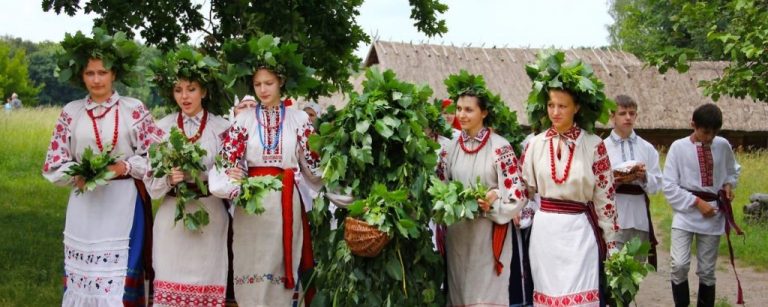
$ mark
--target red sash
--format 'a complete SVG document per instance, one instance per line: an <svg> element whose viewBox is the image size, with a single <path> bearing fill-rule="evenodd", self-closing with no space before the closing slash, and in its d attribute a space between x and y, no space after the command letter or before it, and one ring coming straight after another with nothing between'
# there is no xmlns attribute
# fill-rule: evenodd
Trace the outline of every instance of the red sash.
<svg viewBox="0 0 768 307"><path fill-rule="evenodd" d="M501 275L504 266L500 259L503 248L505 241L509 228L509 223L501 225L499 224L493 223L492 234L492 245L493 255L495 262L495 268L497 276Z"/></svg>
<svg viewBox="0 0 768 307"><path fill-rule="evenodd" d="M275 167L252 167L247 170L250 177L260 176L278 176L282 175L282 182L283 186L281 198L283 227L283 254L285 266L285 275L286 277L285 288L290 289L295 289L296 283L292 270L293 214L292 210L293 204L293 195L295 183L293 169L283 169ZM304 237L302 248L302 256L300 262L300 271L305 271L314 267L314 262L312 253L311 235L306 214L302 208L302 229ZM311 301L308 290L307 302Z"/></svg>
<svg viewBox="0 0 768 307"><path fill-rule="evenodd" d="M645 200L646 208L646 212L647 218L649 225L649 237L651 246L649 255L648 256L648 262L655 268L657 268L657 252L656 248L658 244L653 225L651 217L650 208L650 201L648 196L643 189L639 185L629 184L620 184L616 189L616 193L620 194L631 195L643 195Z"/></svg>
<svg viewBox="0 0 768 307"><path fill-rule="evenodd" d="M540 211L561 214L579 214L584 213L592 229L598 246L599 258L601 263L606 259L607 251L607 247L602 235L602 231L598 226L598 218L592 203L584 203L572 201L547 198L541 197Z"/></svg>
<svg viewBox="0 0 768 307"><path fill-rule="evenodd" d="M743 235L744 233L736 223L733 214L731 201L727 198L724 190L721 190L716 194L708 192L696 191L690 191L692 194L701 199L708 202L717 201L719 210L724 216L726 220L725 227L725 232L729 250L730 262L734 271L737 281L738 292L737 293L737 304L744 304L742 289L738 275L735 268L734 255L730 234L731 228L735 230L737 235Z"/></svg>

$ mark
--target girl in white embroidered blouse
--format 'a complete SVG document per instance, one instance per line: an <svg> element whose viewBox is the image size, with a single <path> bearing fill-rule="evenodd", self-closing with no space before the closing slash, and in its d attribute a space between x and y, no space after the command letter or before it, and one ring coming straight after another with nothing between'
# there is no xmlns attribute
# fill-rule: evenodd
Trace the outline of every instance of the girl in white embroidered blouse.
<svg viewBox="0 0 768 307"><path fill-rule="evenodd" d="M58 61L72 72L72 83L84 86L88 92L88 97L65 104L56 124L43 168L43 176L53 183L82 190L85 180L79 176L71 177L66 173L82 161L86 148L98 153L107 152L118 161L106 167L117 176L105 184L82 193L72 192L69 198L64 229L64 254L65 288L61 306L104 306L143 305L145 301L144 290L144 259L148 259L145 236L145 227L150 227L151 203L138 192L145 188L139 179L145 175L147 165L145 155L150 144L162 136L163 132L155 126L152 117L141 101L128 97L122 97L114 90L113 83L124 77L125 69L138 58L138 53L118 53L116 45L96 45L95 41L104 42L105 32L94 29L95 39L80 35L73 37L68 35L63 44L68 56L82 55L88 62ZM76 42L90 41L94 44ZM100 46L94 51L91 46Z"/></svg>
<svg viewBox="0 0 768 307"><path fill-rule="evenodd" d="M302 111L286 107L281 99L286 79L271 69L262 66L255 70L251 80L258 102L254 109L246 108L239 112L232 127L225 132L221 156L230 161L236 161L239 166L222 171L214 168L210 173L210 187L213 194L222 198L235 199L241 191L236 182L247 176L282 175L283 191L270 191L262 201L265 212L259 215L248 214L240 207L235 207L233 220L234 282L235 296L239 305L247 306L286 306L290 304L294 293L293 289L299 281L299 271L304 272L313 266L308 222L297 186L299 180L304 180L318 188L320 183L318 166L319 157L309 149L308 140L314 130L307 114Z"/></svg>
<svg viewBox="0 0 768 307"><path fill-rule="evenodd" d="M534 137L528 144L523 157L523 174L529 189L529 196L538 193L541 197L541 207L534 216L530 242L529 253L534 286L534 304L554 306L596 306L601 303L600 266L607 252L614 252L619 227L616 222L616 210L613 200L614 191L612 175L606 149L599 137L582 129L575 124L581 107L573 94L566 90L549 88L548 93L547 112L552 124L550 128Z"/></svg>

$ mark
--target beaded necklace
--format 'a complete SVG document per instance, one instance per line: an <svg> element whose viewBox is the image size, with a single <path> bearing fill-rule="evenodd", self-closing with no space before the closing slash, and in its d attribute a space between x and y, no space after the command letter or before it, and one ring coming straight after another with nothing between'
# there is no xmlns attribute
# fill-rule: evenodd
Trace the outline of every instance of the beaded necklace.
<svg viewBox="0 0 768 307"><path fill-rule="evenodd" d="M469 154L473 154L478 152L485 146L489 139L491 134L490 132L486 132L477 148L471 150L466 147L465 145L463 136L459 136L459 143L461 148L465 153Z"/></svg>
<svg viewBox="0 0 768 307"><path fill-rule="evenodd" d="M269 128L268 126L263 124L261 120L261 111L262 105L260 102L257 106L255 111L256 113L257 122L259 126L258 130L259 134L259 139L262 147L269 151L274 151L279 146L281 134L285 117L285 107L281 101L280 108L280 120L278 124L278 129L276 134L275 143L271 144L268 143L269 139L265 144L262 128L261 127Z"/></svg>
<svg viewBox="0 0 768 307"><path fill-rule="evenodd" d="M98 149L102 152L104 151L100 133L99 133L96 120L104 117L110 112L112 108L119 105L119 100L114 104L116 105L111 106L105 110L102 114L98 116L94 116L93 109L88 110L87 113L90 118L92 122L92 126L94 133ZM114 117L114 127L112 145L109 151L110 154L114 149L116 145L118 140L119 122L119 110L116 110ZM108 99L105 103L109 103L111 99Z"/></svg>
<svg viewBox="0 0 768 307"><path fill-rule="evenodd" d="M571 145L568 146L569 152L569 157L565 168L563 178L557 178L556 171L554 155L553 141L554 137L552 137L549 141L550 169L551 167L551 177L556 184L563 184L568 178L574 154L575 146Z"/></svg>
<svg viewBox="0 0 768 307"><path fill-rule="evenodd" d="M203 110L203 115L201 121L201 123L197 131L193 136L189 137L187 137L187 139L190 143L194 143L198 140L199 140L206 126L207 122L208 114L207 110ZM180 111L177 117L177 126L182 130L180 131L185 131L184 128L184 123L183 119L182 114Z"/></svg>

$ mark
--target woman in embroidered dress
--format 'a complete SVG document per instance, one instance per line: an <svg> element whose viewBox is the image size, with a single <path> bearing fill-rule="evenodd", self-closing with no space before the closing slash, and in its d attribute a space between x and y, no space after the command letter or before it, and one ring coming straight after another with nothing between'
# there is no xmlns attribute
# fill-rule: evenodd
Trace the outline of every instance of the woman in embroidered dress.
<svg viewBox="0 0 768 307"><path fill-rule="evenodd" d="M107 184L78 195L73 190L69 197L64 230L64 251L65 289L61 306L130 306L145 305L143 258L146 228L151 226L151 203L143 201L138 189L145 189L140 180L146 172L145 154L150 144L161 137L164 132L155 126L152 117L141 101L128 97L122 97L113 89L113 83L127 76L125 68L135 63L139 54L120 54L115 46L119 43L132 44L132 42L114 38L115 44L88 49L109 37L102 30L95 27L93 39L79 33L74 37L68 35L62 44L65 50L63 69L72 72L72 81L85 87L89 93L84 99L73 101L64 106L56 125L43 168L43 176L56 185L83 188L84 180L79 176L72 178L64 173L80 161L84 151L89 147L96 153L108 150L118 161L107 168L118 176ZM68 59L88 59L82 62Z"/></svg>
<svg viewBox="0 0 768 307"><path fill-rule="evenodd" d="M234 279L235 297L240 306L287 306L291 303L299 272L312 267L311 246L309 239L309 227L303 207L296 180L307 180L319 185L318 157L310 152L308 145L308 136L314 131L306 113L300 110L287 108L281 99L282 93L286 80L271 69L262 66L253 73L252 83L259 102L254 110L248 109L239 113L234 124L225 134L222 156L248 169L247 174L239 168L231 168L225 171L214 168L210 173L210 190L216 196L233 199L239 195L240 187L234 182L246 176L282 175L283 191L271 191L261 200L266 211L259 215L249 215L240 207L235 207L233 222Z"/></svg>
<svg viewBox="0 0 768 307"><path fill-rule="evenodd" d="M153 199L164 199L156 213L153 234L153 263L155 272L154 289L154 306L223 306L225 302L228 257L226 240L229 221L225 203L222 199L209 195L201 195L198 203L186 203L187 213L194 213L201 206L208 212L209 223L197 231L188 230L182 222L175 223L176 198L172 188L184 180L199 193L199 187L194 186L194 179L176 168L170 174L159 178L153 177L151 170L144 180ZM167 133L174 127L180 128L190 142L196 143L208 153L201 159L207 170L212 168L221 143L220 135L229 127L229 121L210 112L216 112L216 108L211 108L213 101L204 81L211 80L214 67L192 68L198 62L177 60L185 49L177 53L170 53L155 69L157 73L174 73L174 71L164 71L162 66L172 63L179 66L177 70L186 74L159 76L158 86L174 100L179 110L163 118L157 125ZM203 57L190 49L185 50L194 57ZM208 173L201 173L202 181L206 181Z"/></svg>
<svg viewBox="0 0 768 307"><path fill-rule="evenodd" d="M518 168L518 162L512 147L507 140L491 131L485 124L489 114L488 99L482 94L463 93L458 96L456 113L463 131L459 137L452 140L440 155L438 175L441 179L460 181L465 187L474 186L479 178L482 184L490 188L486 198L479 200L481 217L473 220L458 221L447 228L446 243L448 298L448 306L489 305L505 306L509 304L508 289L510 270L508 265L511 261L512 247L510 232L511 219L525 204L524 187Z"/></svg>
<svg viewBox="0 0 768 307"><path fill-rule="evenodd" d="M575 120L581 107L571 92L550 87L546 107L552 126L544 132L537 135L528 143L523 159L523 175L529 188L528 195L538 193L541 198L540 210L534 215L529 251L534 287L534 304L541 306L596 306L602 303L600 295L600 268L607 249L614 252L617 237L616 210L613 204L613 179L606 149L600 138L578 127Z"/></svg>

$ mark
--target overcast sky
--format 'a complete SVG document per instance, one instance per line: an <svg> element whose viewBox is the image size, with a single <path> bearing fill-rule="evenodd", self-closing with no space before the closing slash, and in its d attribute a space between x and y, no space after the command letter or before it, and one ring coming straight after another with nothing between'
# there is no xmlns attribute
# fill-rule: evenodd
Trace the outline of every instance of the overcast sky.
<svg viewBox="0 0 768 307"><path fill-rule="evenodd" d="M608 14L607 0L443 0L450 8L442 17L446 20L449 31L442 37L431 38L428 42L462 45L467 44L492 46L527 47L560 47L603 46L608 45L607 25L614 21ZM44 40L61 41L65 33L80 30L89 34L93 16L87 16L81 13L73 17L43 11L40 0L17 1L13 0L0 0L3 13L0 19L0 33L38 42ZM359 23L367 33L383 40L425 42L429 39L416 30L410 17L410 7L406 0L366 0L360 10ZM368 45L361 45L356 53L362 57L367 53Z"/></svg>

